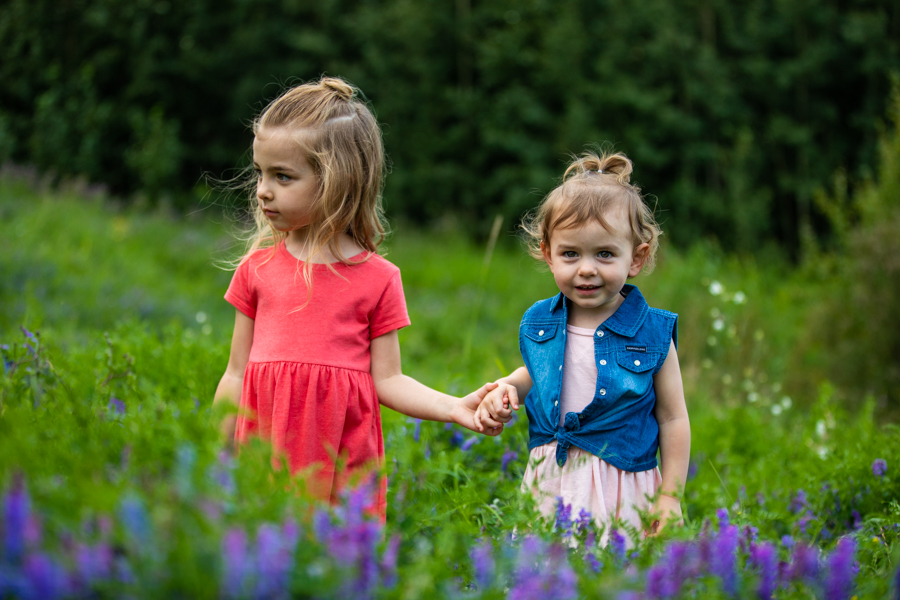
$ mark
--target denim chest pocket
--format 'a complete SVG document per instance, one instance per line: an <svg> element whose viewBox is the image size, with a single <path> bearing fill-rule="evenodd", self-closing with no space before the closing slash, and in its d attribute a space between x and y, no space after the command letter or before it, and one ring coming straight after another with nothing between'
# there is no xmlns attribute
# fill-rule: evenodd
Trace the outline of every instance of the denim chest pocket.
<svg viewBox="0 0 900 600"><path fill-rule="evenodd" d="M642 352L620 351L616 357L617 363L620 368L618 382L623 396L644 396L650 389L653 383L653 372L661 358L661 353L655 352Z"/></svg>
<svg viewBox="0 0 900 600"><path fill-rule="evenodd" d="M522 326L522 332L525 337L535 342L542 343L546 342L552 339L556 336L558 327L557 324L527 324Z"/></svg>

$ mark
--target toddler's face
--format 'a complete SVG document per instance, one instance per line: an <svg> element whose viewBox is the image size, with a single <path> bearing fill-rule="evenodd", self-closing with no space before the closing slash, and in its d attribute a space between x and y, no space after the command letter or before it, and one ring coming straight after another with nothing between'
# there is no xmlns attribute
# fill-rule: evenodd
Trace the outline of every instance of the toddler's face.
<svg viewBox="0 0 900 600"><path fill-rule="evenodd" d="M642 244L634 248L629 223L624 211L616 211L606 216L611 230L607 230L598 222L593 220L580 226L553 230L549 244L542 244L543 254L560 290L571 302L569 317L569 324L591 328L596 327L614 313L624 298L620 294L628 278L639 274L647 255L648 245Z"/></svg>
<svg viewBox="0 0 900 600"><path fill-rule="evenodd" d="M257 177L257 198L260 206L274 228L279 231L293 231L309 225L311 212L317 193L318 179L314 171L287 128L261 129L255 137L253 145L253 159Z"/></svg>

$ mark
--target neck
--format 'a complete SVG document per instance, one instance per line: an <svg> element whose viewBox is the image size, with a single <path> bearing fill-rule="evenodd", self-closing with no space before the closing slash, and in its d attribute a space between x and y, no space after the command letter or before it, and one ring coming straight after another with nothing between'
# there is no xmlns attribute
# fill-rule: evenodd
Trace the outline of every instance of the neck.
<svg viewBox="0 0 900 600"><path fill-rule="evenodd" d="M337 262L341 259L326 245L320 248L311 256L313 240L308 230L304 228L289 232L285 241L286 248L291 255L302 261L317 264L325 264ZM346 259L356 255L365 250L349 234L341 233L335 239L335 248L340 257Z"/></svg>

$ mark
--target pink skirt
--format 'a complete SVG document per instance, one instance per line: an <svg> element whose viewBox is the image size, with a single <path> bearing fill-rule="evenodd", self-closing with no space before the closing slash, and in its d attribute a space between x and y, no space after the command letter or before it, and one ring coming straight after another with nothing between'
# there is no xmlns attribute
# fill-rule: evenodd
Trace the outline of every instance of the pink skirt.
<svg viewBox="0 0 900 600"><path fill-rule="evenodd" d="M639 531L643 528L637 510L648 510L651 506L651 501L662 481L658 468L640 472L629 472L620 470L590 453L574 446L569 447L567 461L563 467L559 467L556 461L557 442L554 441L531 450L521 488L523 492L532 493L542 514L550 518L554 517L559 497L572 506L572 519L577 519L582 508L590 513L596 525L604 530L599 544L605 546L608 540L610 524L615 521L629 523ZM626 539L631 544L629 536L622 532Z"/></svg>

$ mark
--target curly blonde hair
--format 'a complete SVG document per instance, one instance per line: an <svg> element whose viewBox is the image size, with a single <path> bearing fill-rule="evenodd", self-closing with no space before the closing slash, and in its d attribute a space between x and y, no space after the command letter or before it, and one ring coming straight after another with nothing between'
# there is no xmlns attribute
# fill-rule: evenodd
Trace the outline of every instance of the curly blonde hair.
<svg viewBox="0 0 900 600"><path fill-rule="evenodd" d="M592 220L599 222L606 230L611 228L605 216L611 210L623 208L629 219L634 249L645 242L650 246L643 269L647 273L653 269L662 231L651 210L644 200L639 187L629 182L634 164L622 153L613 154L586 152L571 162L564 173L561 183L547 195L538 207L524 219L521 227L525 234L529 252L535 259L544 260L541 243L549 244L553 231L577 226Z"/></svg>
<svg viewBox="0 0 900 600"><path fill-rule="evenodd" d="M342 255L339 245L339 237L345 233L370 253L375 253L384 239L386 230L382 202L382 194L385 171L385 156L381 131L374 114L355 87L341 78L323 77L316 81L295 86L285 91L267 106L251 124L254 135L265 129L287 129L314 171L318 183L307 235L307 249L309 258L318 255L326 249L343 264L358 264L371 256L355 262ZM247 244L241 263L260 248L275 247L286 238L287 233L278 231L271 226L256 198L256 174L247 183L255 226L246 238ZM301 269L310 295L312 284L312 264L308 259Z"/></svg>

